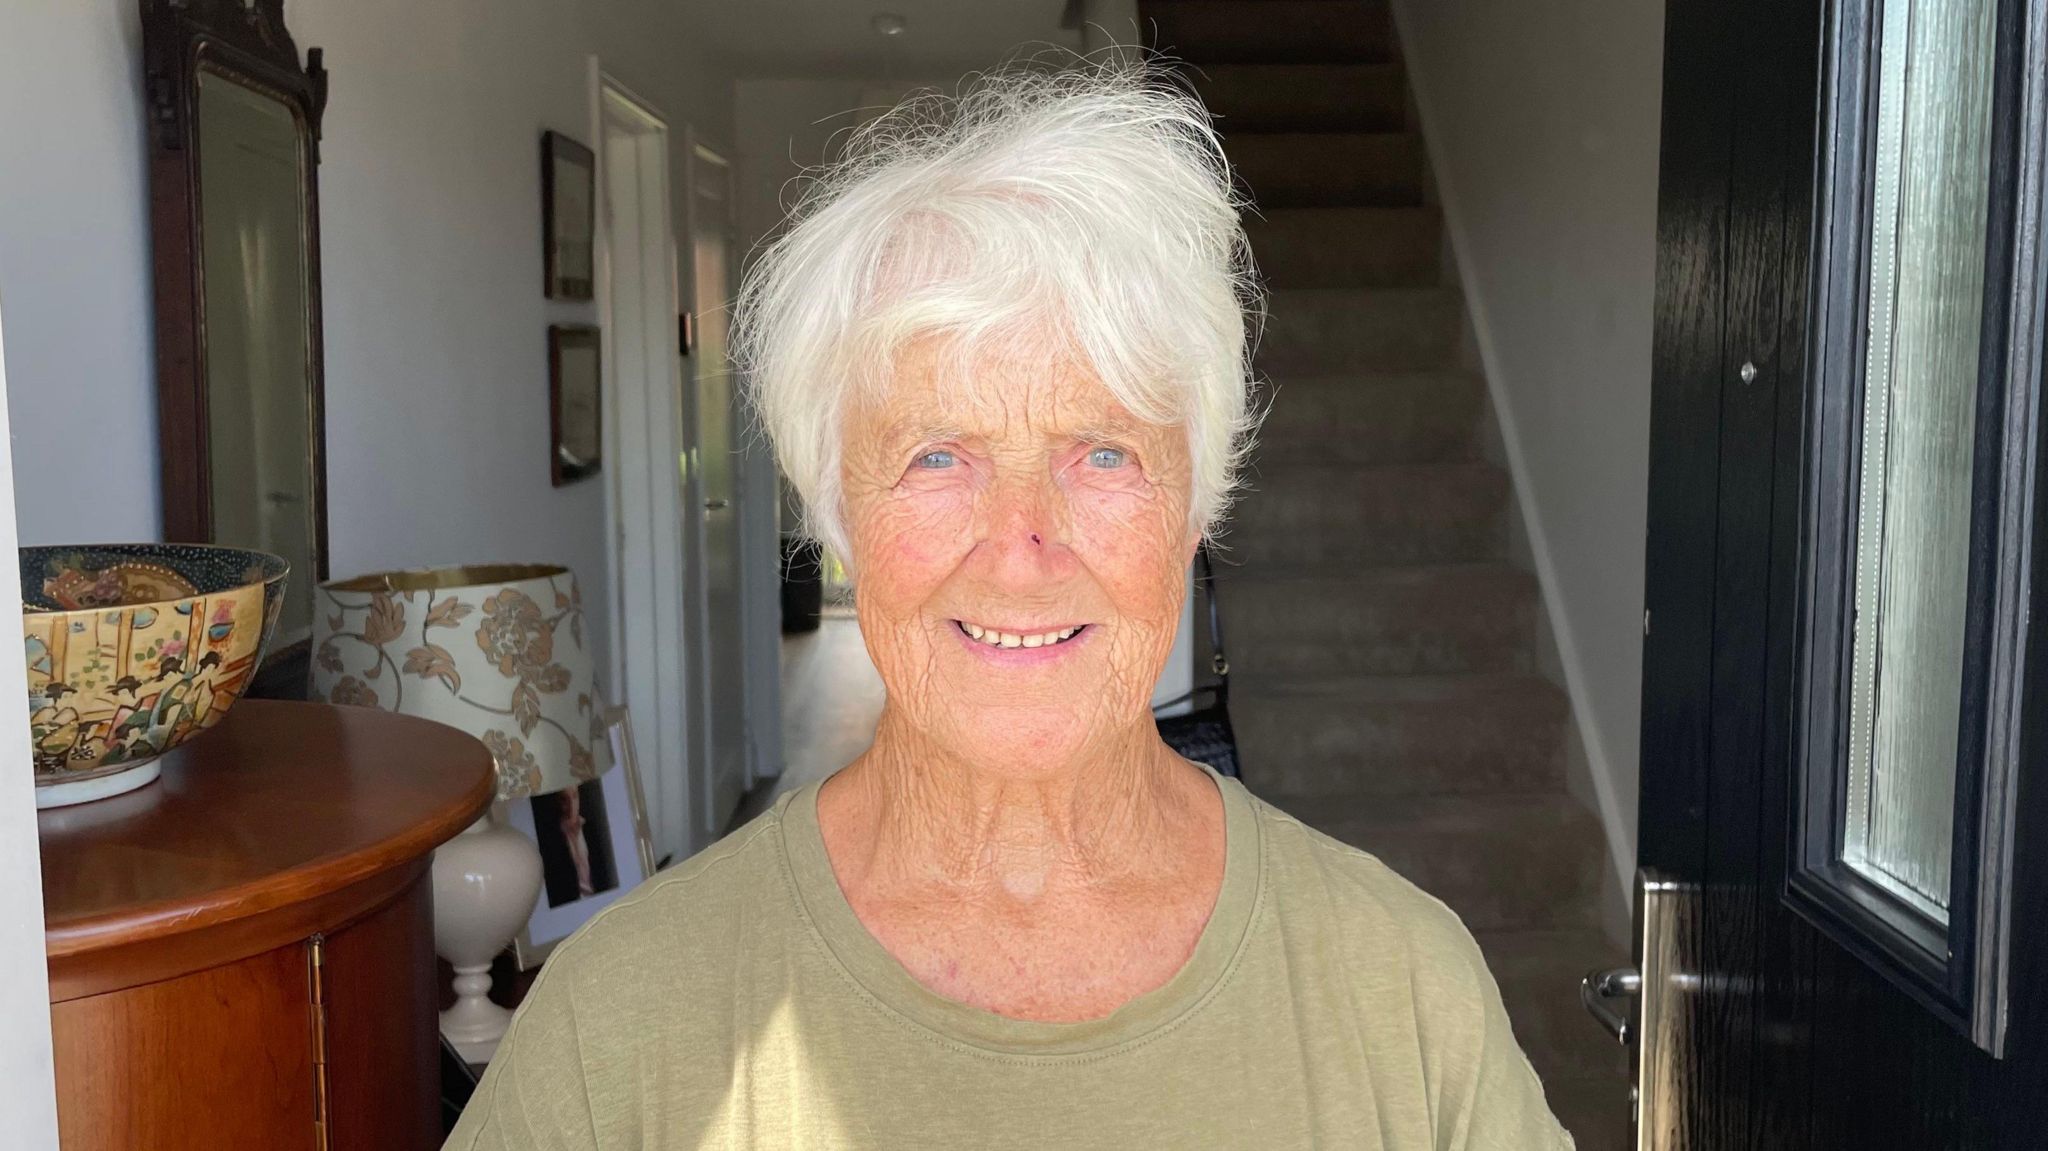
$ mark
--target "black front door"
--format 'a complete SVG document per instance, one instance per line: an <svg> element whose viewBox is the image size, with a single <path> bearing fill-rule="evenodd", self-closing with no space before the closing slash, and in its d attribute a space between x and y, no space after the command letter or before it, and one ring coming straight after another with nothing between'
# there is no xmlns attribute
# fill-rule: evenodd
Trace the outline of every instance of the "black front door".
<svg viewBox="0 0 2048 1151"><path fill-rule="evenodd" d="M1639 916L1641 1146L1660 1148L2048 1148L2048 621L2039 454L2044 0L2022 0L1672 0L1667 9L1647 570L1639 860L1652 885Z"/></svg>

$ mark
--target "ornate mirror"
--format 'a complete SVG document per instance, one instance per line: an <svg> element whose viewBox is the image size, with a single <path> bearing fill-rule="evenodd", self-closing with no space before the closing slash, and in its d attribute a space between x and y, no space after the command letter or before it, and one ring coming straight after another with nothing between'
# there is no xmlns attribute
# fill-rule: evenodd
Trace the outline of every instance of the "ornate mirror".
<svg viewBox="0 0 2048 1151"><path fill-rule="evenodd" d="M315 587L327 575L322 357L316 169L326 78L319 49L310 50L303 66L283 21L282 0L141 0L147 99L151 126L151 204L165 539L256 548L282 556L292 565L285 603L254 694L304 698Z"/></svg>

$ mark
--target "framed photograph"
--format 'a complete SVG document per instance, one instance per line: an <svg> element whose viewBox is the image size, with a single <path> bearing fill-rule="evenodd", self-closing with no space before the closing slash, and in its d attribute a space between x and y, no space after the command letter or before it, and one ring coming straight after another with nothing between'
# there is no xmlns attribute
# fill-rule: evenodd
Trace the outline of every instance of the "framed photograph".
<svg viewBox="0 0 2048 1151"><path fill-rule="evenodd" d="M651 876L657 869L654 847L631 728L629 711L623 704L608 709L604 712L612 760L623 772L629 796L633 830L643 872Z"/></svg>
<svg viewBox="0 0 2048 1151"><path fill-rule="evenodd" d="M652 844L624 708L612 708L605 714L615 762L597 779L554 793L506 803L507 823L537 842L543 863L543 886L527 925L514 942L514 955L521 971L540 965L556 945L588 921L591 917L652 874Z"/></svg>
<svg viewBox="0 0 2048 1151"><path fill-rule="evenodd" d="M552 443L550 465L553 485L559 487L598 474L602 464L600 331L589 325L552 325L549 331L550 396Z"/></svg>
<svg viewBox="0 0 2048 1151"><path fill-rule="evenodd" d="M543 232L546 298L587 301L594 298L594 236L595 158L590 148L551 131L542 136Z"/></svg>

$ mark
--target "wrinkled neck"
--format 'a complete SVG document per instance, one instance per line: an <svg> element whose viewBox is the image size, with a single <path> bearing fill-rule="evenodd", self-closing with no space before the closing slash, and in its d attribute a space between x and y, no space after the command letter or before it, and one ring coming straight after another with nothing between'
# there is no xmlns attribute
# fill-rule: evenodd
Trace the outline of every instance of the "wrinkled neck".
<svg viewBox="0 0 2048 1151"><path fill-rule="evenodd" d="M1197 767L1181 759L1162 743L1149 719L1100 743L1076 762L1050 765L1028 776L991 769L948 752L886 707L871 750L828 782L820 806L837 809L833 821L846 831L832 854L837 871L873 891L941 889L963 898L995 896L1027 902L1062 893L1175 870L1192 831L1203 824L1202 802L1216 803L1214 787Z"/></svg>

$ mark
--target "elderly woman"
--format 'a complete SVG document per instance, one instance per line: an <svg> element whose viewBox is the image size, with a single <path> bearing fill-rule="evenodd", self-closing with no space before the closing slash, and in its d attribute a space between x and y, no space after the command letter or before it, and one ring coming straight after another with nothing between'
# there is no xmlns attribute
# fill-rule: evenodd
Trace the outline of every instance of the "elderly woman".
<svg viewBox="0 0 2048 1151"><path fill-rule="evenodd" d="M448 1146L471 1149L1355 1147L1484 1151L1569 1148L1515 1039L1479 950L1453 914L1364 853L1319 834L1163 745L1147 706L1175 638L1193 549L1220 522L1251 427L1246 318L1258 305L1226 165L1201 105L1142 70L997 76L955 102L913 102L861 131L754 269L740 301L736 340L764 423L820 537L852 562L862 634L888 692L871 751L605 911L554 953Z"/></svg>

